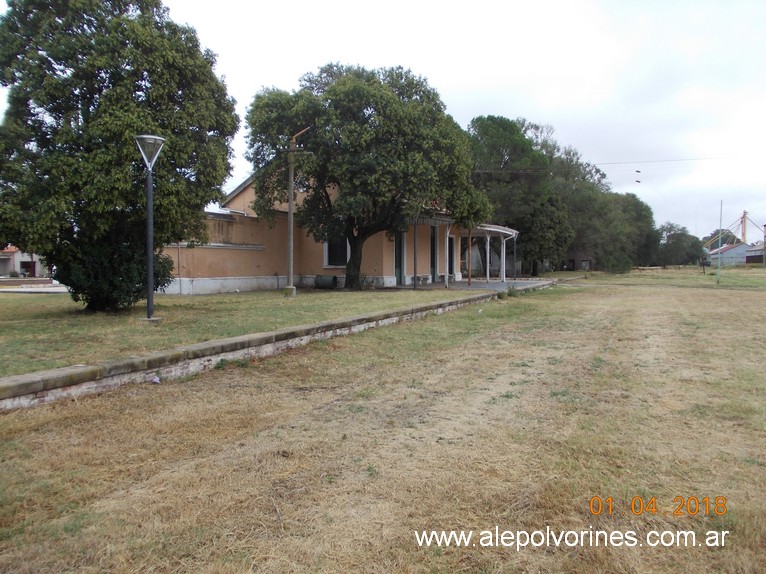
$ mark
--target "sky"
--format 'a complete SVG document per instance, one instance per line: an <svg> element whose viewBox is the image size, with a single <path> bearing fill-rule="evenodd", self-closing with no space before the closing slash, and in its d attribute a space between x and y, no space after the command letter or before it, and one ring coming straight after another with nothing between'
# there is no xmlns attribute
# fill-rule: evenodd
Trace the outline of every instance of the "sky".
<svg viewBox="0 0 766 574"><path fill-rule="evenodd" d="M301 77L328 63L360 65L369 69L401 66L422 77L440 94L448 113L465 129L474 117L493 115L551 125L559 145L575 147L584 161L598 165L606 174L614 192L635 194L652 208L657 226L669 221L700 237L738 222L744 211L748 212L747 242L762 239L766 215L766 38L766 3L761 0L560 0L479 0L463 3L423 0L323 0L293 0L289 3L233 0L164 0L173 21L195 27L203 47L218 54L216 73L224 79L230 95L236 99L241 123L234 144L234 172L223 188L228 192L247 177L245 114L254 96L265 87L296 91Z"/></svg>

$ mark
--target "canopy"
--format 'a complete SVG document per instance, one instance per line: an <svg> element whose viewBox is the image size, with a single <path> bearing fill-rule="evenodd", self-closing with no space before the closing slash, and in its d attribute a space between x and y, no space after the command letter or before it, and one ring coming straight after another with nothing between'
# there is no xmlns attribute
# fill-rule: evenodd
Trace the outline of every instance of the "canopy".
<svg viewBox="0 0 766 574"><path fill-rule="evenodd" d="M472 236L485 236L486 261L489 262L490 258L490 238L494 236L501 238L501 257L500 262L501 266L500 275L502 283L506 281L506 241L512 239L516 240L519 234L517 230L508 227L492 224L482 224L470 230ZM489 263L486 266L486 279L488 283L490 279ZM462 236L468 236L468 230L462 230ZM514 251L514 266L515 264L515 249Z"/></svg>

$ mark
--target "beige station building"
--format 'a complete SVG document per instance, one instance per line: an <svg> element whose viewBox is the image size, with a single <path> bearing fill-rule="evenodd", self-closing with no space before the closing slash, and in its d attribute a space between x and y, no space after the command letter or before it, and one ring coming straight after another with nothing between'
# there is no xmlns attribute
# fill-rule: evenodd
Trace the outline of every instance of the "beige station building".
<svg viewBox="0 0 766 574"><path fill-rule="evenodd" d="M208 244L190 247L183 244L167 245L164 252L174 259L174 281L165 292L176 294L200 294L282 288L287 285L288 261L287 234L287 205L280 207L272 226L253 211L254 190L252 177L244 181L226 197L219 212L206 212L209 237ZM382 232L368 239L364 244L361 274L366 284L372 287L391 287L403 285L441 283L461 280L465 266L460 259L460 239L468 235L468 230L460 228L446 216L420 218L411 222L407 230L390 237ZM294 231L294 283L296 287L313 287L318 277L332 276L337 278L339 288L344 285L348 246L345 239L337 244L317 242L297 225ZM503 260L507 241L519 235L514 229L491 225L483 225L471 231L474 237L485 237L488 252L490 236L502 238ZM303 195L297 193L296 204L300 204Z"/></svg>

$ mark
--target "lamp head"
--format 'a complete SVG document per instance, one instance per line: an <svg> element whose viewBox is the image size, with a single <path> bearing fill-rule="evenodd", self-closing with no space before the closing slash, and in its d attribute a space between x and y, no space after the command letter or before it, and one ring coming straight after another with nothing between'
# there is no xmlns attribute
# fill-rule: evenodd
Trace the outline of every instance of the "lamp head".
<svg viewBox="0 0 766 574"><path fill-rule="evenodd" d="M148 169L151 170L165 142L164 138L153 135L137 135L135 140Z"/></svg>

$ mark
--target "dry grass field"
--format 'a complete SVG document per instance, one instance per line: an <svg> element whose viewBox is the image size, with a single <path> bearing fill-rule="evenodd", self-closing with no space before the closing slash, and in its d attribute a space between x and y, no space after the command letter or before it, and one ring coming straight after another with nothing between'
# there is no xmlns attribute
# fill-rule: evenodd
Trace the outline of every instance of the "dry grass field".
<svg viewBox="0 0 766 574"><path fill-rule="evenodd" d="M0 572L272 572L741 573L766 573L766 396L765 281L746 289L702 288L640 280L561 287L460 310L450 314L328 341L247 365L227 365L189 379L155 385L130 385L112 393L0 415ZM480 533L502 531L585 531L584 545L482 546ZM469 547L417 546L416 531L474 531ZM588 546L589 532L635 533L636 545ZM666 533L659 547L650 532L695 532L695 547L675 544L690 538ZM704 544L710 531L720 533L717 547Z"/></svg>

